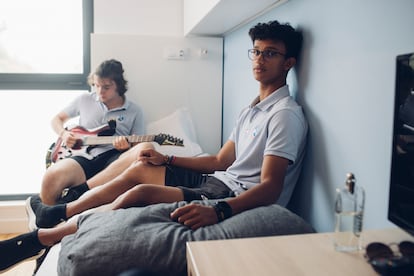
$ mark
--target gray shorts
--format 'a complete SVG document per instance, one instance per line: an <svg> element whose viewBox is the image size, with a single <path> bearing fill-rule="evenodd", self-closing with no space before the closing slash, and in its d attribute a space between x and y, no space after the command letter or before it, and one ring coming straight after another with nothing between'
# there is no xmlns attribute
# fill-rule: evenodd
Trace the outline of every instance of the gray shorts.
<svg viewBox="0 0 414 276"><path fill-rule="evenodd" d="M234 192L229 189L223 182L213 176L210 176L186 169L174 166L169 165L166 166L165 185L168 186L172 186L180 188L183 192L184 200L188 202L195 200L212 199L218 199L230 197L234 197L235 196Z"/></svg>

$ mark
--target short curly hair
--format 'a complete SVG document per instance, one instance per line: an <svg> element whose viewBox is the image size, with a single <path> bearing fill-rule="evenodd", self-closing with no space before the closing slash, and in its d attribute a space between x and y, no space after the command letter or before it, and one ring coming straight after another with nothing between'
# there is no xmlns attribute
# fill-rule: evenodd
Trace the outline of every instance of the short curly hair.
<svg viewBox="0 0 414 276"><path fill-rule="evenodd" d="M100 78L106 78L111 79L115 82L117 87L117 91L120 96L123 96L127 90L127 80L123 76L124 70L121 62L117 60L113 59L108 60L104 61L96 68L95 72L91 73L88 78L89 85L93 85L93 76L96 76Z"/></svg>
<svg viewBox="0 0 414 276"><path fill-rule="evenodd" d="M271 40L281 42L285 44L286 50L286 57L293 57L297 59L300 53L302 45L303 39L302 33L299 31L294 29L289 23L281 24L275 20L265 23L259 23L253 27L249 31L249 35L253 43L257 40Z"/></svg>

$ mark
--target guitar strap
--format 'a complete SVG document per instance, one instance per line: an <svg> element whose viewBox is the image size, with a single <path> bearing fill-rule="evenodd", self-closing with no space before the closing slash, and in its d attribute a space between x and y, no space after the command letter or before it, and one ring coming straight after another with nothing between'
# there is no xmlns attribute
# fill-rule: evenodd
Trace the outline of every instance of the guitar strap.
<svg viewBox="0 0 414 276"><path fill-rule="evenodd" d="M101 131L96 135L98 136L112 136L115 134L116 126L116 121L115 119L111 119L107 121L109 128ZM97 146L98 145L91 145L86 148L86 153L90 154L90 150Z"/></svg>
<svg viewBox="0 0 414 276"><path fill-rule="evenodd" d="M98 133L97 136L113 136L115 133L115 129L113 129L109 128L109 129L104 130Z"/></svg>

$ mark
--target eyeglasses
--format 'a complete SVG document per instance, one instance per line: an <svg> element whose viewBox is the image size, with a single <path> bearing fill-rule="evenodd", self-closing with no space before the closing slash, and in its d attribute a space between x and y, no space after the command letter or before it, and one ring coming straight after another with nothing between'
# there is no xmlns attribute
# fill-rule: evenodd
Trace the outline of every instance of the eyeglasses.
<svg viewBox="0 0 414 276"><path fill-rule="evenodd" d="M368 260L368 261L376 271L382 275L413 275L414 269L414 243L409 241L404 241L398 244L389 244L392 246L398 246L398 252L393 251L390 246L383 243L377 242L370 243L366 248L366 252L365 256Z"/></svg>
<svg viewBox="0 0 414 276"><path fill-rule="evenodd" d="M275 57L279 55L282 56L286 56L286 54L273 50L265 50L261 51L257 49L249 49L248 51L248 55L249 59L253 60L257 60L261 54L263 58L267 60L269 59L273 59Z"/></svg>

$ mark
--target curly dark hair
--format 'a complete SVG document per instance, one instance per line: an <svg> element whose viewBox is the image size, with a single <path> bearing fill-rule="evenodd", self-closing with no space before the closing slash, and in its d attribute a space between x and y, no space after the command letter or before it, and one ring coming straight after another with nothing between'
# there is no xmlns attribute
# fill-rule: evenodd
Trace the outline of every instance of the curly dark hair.
<svg viewBox="0 0 414 276"><path fill-rule="evenodd" d="M127 90L127 79L126 81L123 75L124 71L124 70L121 62L117 60L113 59L110 59L103 62L96 68L95 72L90 74L89 79L89 84L93 84L92 76L96 76L100 78L106 78L111 79L115 82L117 87L117 91L120 96L123 96Z"/></svg>
<svg viewBox="0 0 414 276"><path fill-rule="evenodd" d="M293 57L297 59L301 50L302 45L303 37L301 32L294 29L289 23L281 24L275 20L267 23L259 23L253 27L249 31L249 35L253 43L257 40L271 40L284 43L286 48L286 57Z"/></svg>

